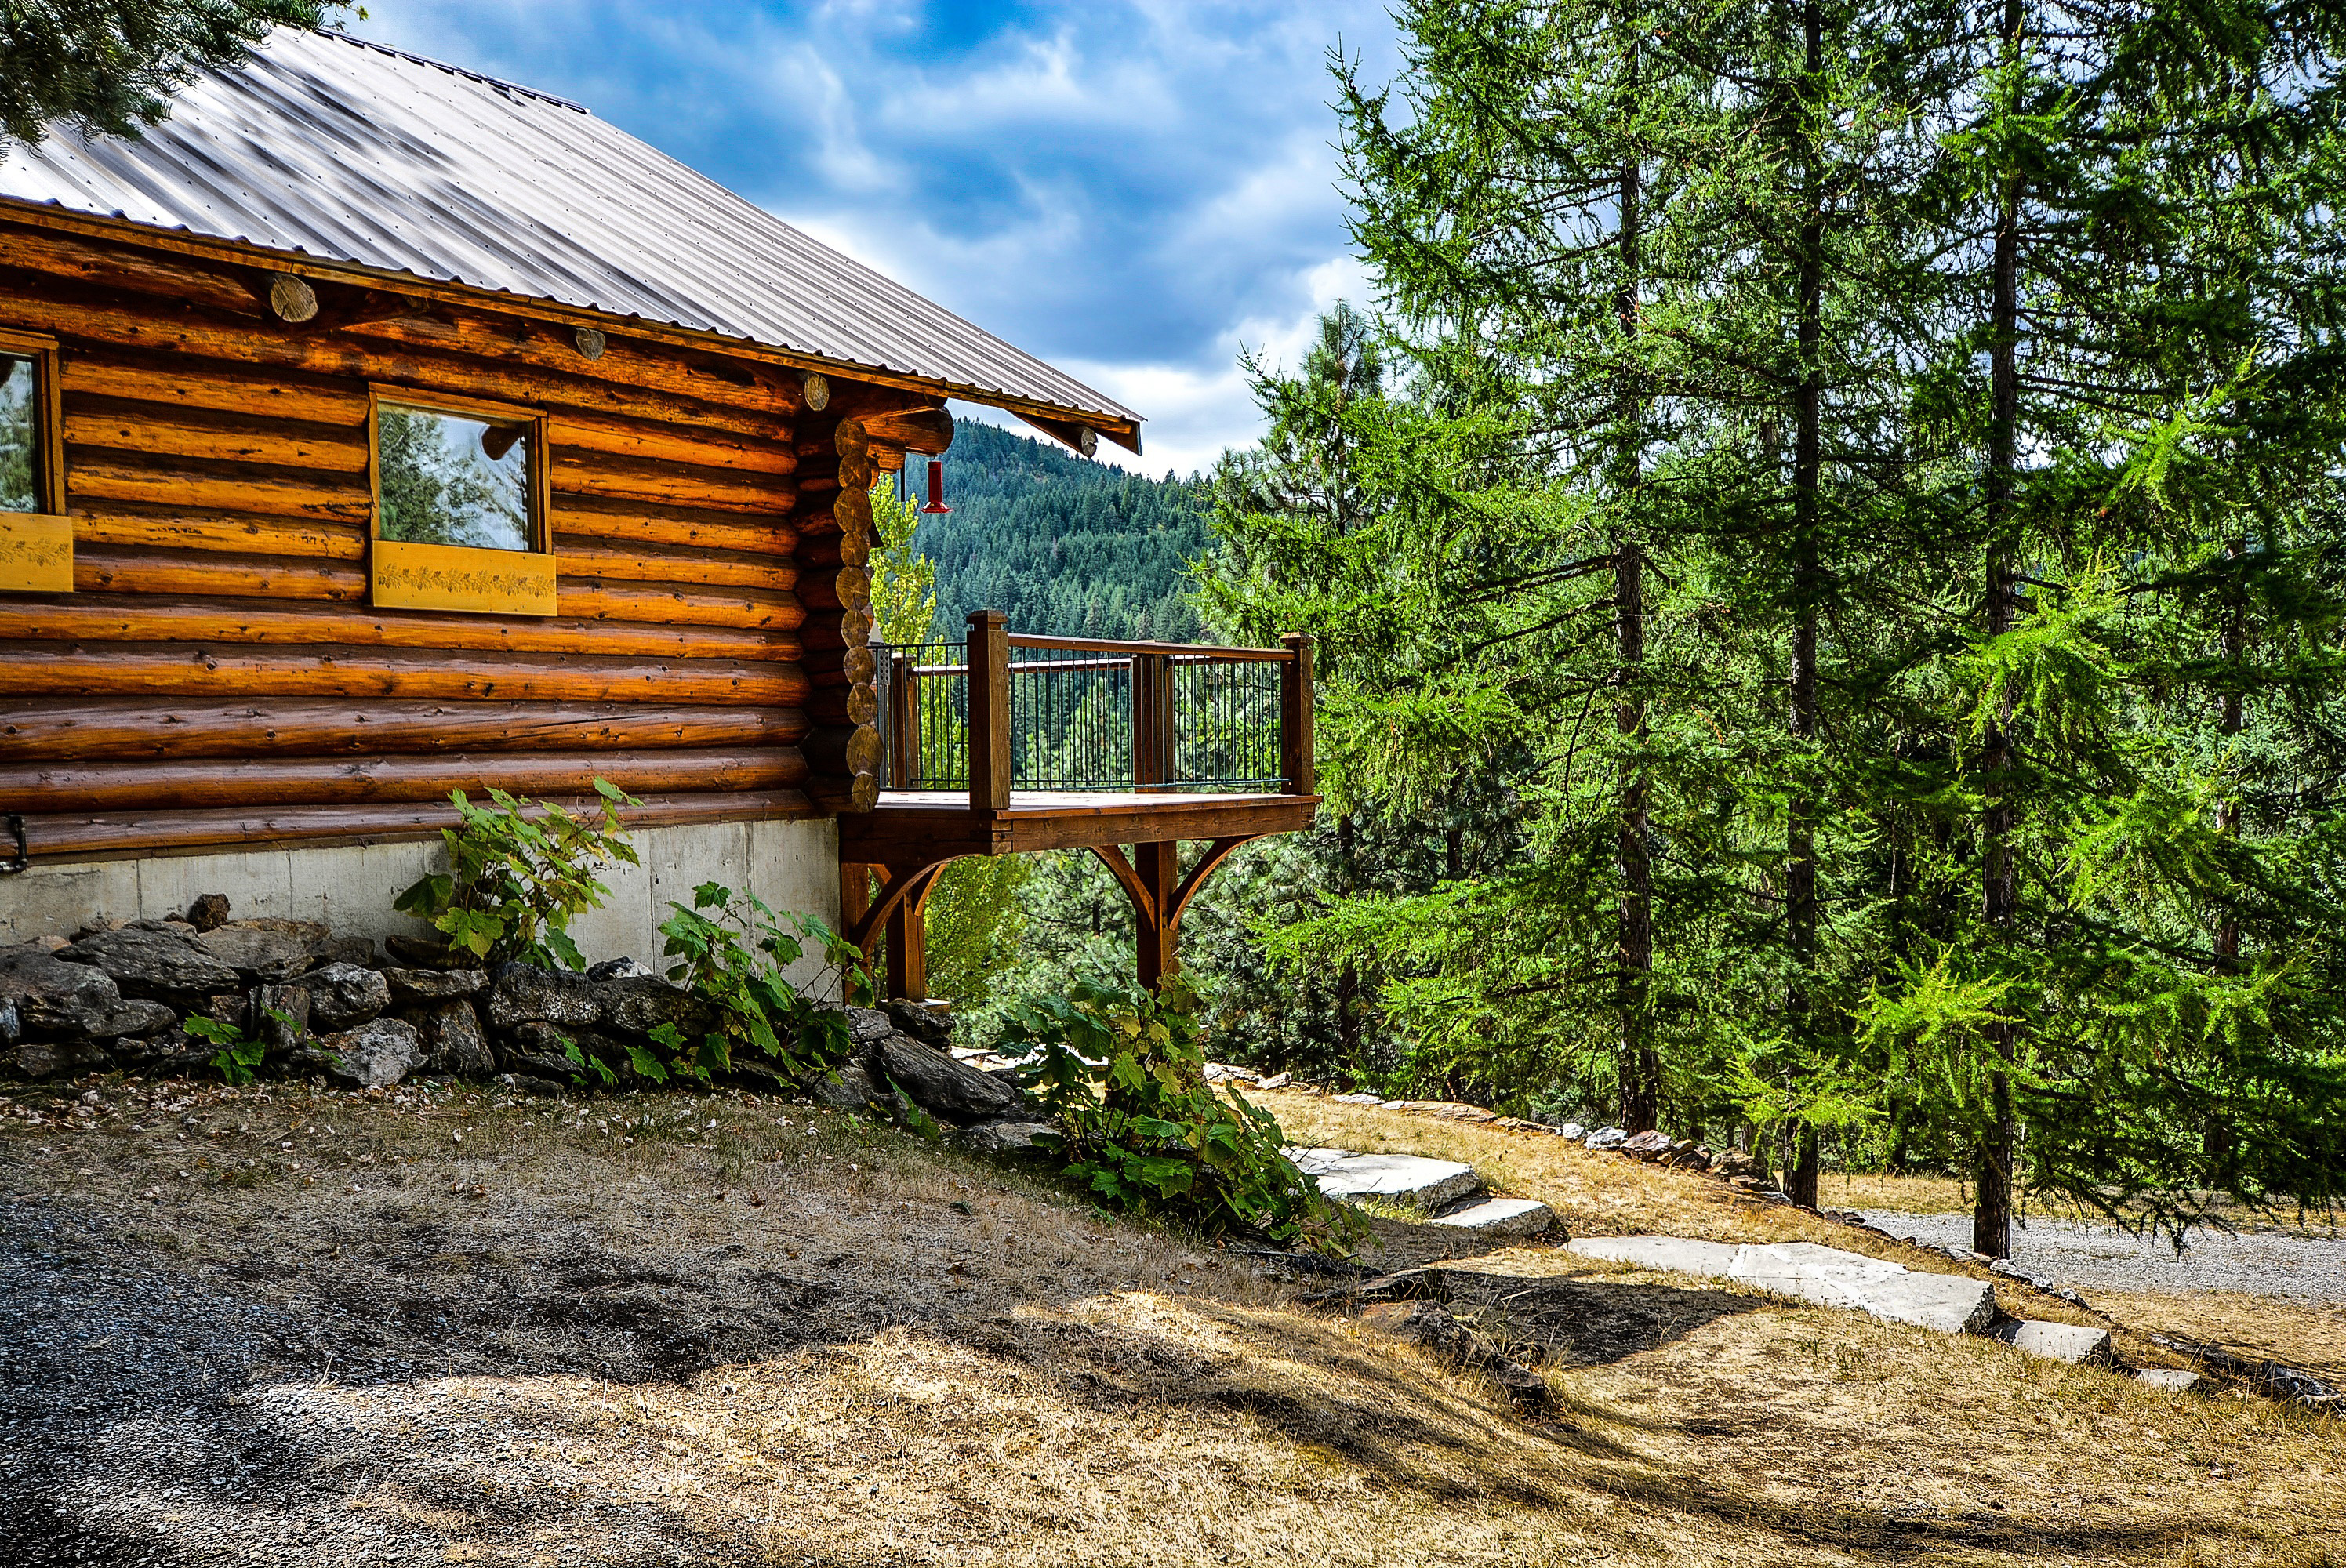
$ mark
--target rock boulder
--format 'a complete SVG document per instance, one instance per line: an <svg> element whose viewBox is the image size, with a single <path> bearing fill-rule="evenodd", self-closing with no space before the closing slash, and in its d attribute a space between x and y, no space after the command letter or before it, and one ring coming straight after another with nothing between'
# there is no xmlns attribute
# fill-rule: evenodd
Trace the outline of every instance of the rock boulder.
<svg viewBox="0 0 2346 1568"><path fill-rule="evenodd" d="M236 971L247 983L281 983L311 970L325 957L333 941L329 929L321 923L286 920L256 920L224 923L208 930L199 930L195 939L212 958Z"/></svg>
<svg viewBox="0 0 2346 1568"><path fill-rule="evenodd" d="M891 1081L928 1115L954 1123L971 1123L1000 1116L1018 1102L1017 1092L990 1075L890 1029L867 1049L862 1059L874 1082Z"/></svg>
<svg viewBox="0 0 2346 1568"><path fill-rule="evenodd" d="M517 962L500 965L495 972L484 1011L484 1021L493 1031L509 1031L527 1023L541 1023L573 1028L591 1027L604 1021L603 988L584 974L560 973Z"/></svg>
<svg viewBox="0 0 2346 1568"><path fill-rule="evenodd" d="M250 1028L266 1044L268 1057L281 1057L299 1048L311 1032L311 995L304 985L262 985L256 988L252 996Z"/></svg>
<svg viewBox="0 0 2346 1568"><path fill-rule="evenodd" d="M15 1023L0 1019L0 1044L14 1044L18 1038L87 1039L121 1008L123 993L110 974L92 963L66 962L37 943L0 948L0 1006L5 1006Z"/></svg>
<svg viewBox="0 0 2346 1568"><path fill-rule="evenodd" d="M111 978L124 995L141 997L199 1011L211 995L241 988L242 981L236 970L214 957L184 922L142 921L86 936L56 952L62 961L96 966Z"/></svg>
<svg viewBox="0 0 2346 1568"><path fill-rule="evenodd" d="M104 1045L85 1036L50 1039L26 1037L12 1044L0 1044L0 1079L30 1081L113 1069L116 1061Z"/></svg>
<svg viewBox="0 0 2346 1568"><path fill-rule="evenodd" d="M483 990L488 982L485 972L478 970L393 968L381 971L395 1003L434 1003L470 997Z"/></svg>
<svg viewBox="0 0 2346 1568"><path fill-rule="evenodd" d="M310 993L310 1025L322 1034L352 1030L378 1017L392 1003L391 986L380 972L337 961L299 977L295 983Z"/></svg>
<svg viewBox="0 0 2346 1568"><path fill-rule="evenodd" d="M1322 1147L1287 1151L1302 1171L1313 1178L1325 1196L1345 1203L1373 1199L1429 1214L1436 1213L1481 1190L1482 1183L1471 1166L1464 1164L1404 1155L1365 1153Z"/></svg>
<svg viewBox="0 0 2346 1568"><path fill-rule="evenodd" d="M690 1044L719 1024L717 1011L694 994L655 975L617 977L598 983L600 1019L607 1027L623 1033L648 1036L653 1030L666 1024L675 1026Z"/></svg>
<svg viewBox="0 0 2346 1568"><path fill-rule="evenodd" d="M895 1000L887 1003L882 1010L896 1030L939 1052L948 1051L952 1044L952 1027L949 1015L941 1008L906 1001Z"/></svg>
<svg viewBox="0 0 2346 1568"><path fill-rule="evenodd" d="M444 1002L419 1011L411 1019L423 1037L425 1047L425 1071L471 1077L486 1077L495 1071L495 1060L471 1002L460 998Z"/></svg>
<svg viewBox="0 0 2346 1568"><path fill-rule="evenodd" d="M1586 1238L1567 1244L1573 1253L1656 1268L1727 1278L1776 1294L1821 1305L1861 1310L1877 1318L1950 1333L1982 1332L1994 1318L1994 1290L1990 1282L1963 1276L1920 1273L1881 1259L1804 1242L1737 1246L1655 1236Z"/></svg>
<svg viewBox="0 0 2346 1568"><path fill-rule="evenodd" d="M361 1087L392 1087L422 1066L426 1054L421 1035L413 1025L402 1020L378 1018L348 1031L318 1035L311 1049L297 1054L296 1062L321 1069L331 1076Z"/></svg>
<svg viewBox="0 0 2346 1568"><path fill-rule="evenodd" d="M1056 1130L1050 1124L1015 1116L1007 1116L974 1123L959 1129L954 1136L964 1147L975 1153L1000 1156L1023 1154L1035 1149L1035 1137Z"/></svg>
<svg viewBox="0 0 2346 1568"><path fill-rule="evenodd" d="M801 1080L798 1088L815 1103L838 1109L860 1109L871 1104L874 1096L874 1088L871 1077L861 1064L848 1063L832 1071L810 1074Z"/></svg>

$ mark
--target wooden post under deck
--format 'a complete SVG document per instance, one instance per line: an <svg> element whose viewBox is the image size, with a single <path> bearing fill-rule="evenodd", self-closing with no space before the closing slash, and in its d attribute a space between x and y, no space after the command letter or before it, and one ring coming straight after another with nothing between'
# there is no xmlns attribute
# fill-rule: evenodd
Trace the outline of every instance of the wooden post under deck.
<svg viewBox="0 0 2346 1568"><path fill-rule="evenodd" d="M1133 845L1134 866L1141 885L1148 894L1147 906L1133 899L1136 923L1137 978L1144 988L1153 990L1179 968L1177 947L1178 912L1175 900L1178 876L1178 842L1168 840Z"/></svg>
<svg viewBox="0 0 2346 1568"><path fill-rule="evenodd" d="M918 891L903 899L890 913L887 925L889 942L885 993L892 1000L925 1001L928 993L925 966L925 898L934 880L933 871Z"/></svg>

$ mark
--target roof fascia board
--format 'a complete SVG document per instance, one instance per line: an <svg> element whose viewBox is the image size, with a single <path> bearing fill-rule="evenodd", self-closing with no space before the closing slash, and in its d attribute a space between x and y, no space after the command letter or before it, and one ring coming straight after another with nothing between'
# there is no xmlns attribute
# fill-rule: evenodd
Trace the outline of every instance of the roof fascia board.
<svg viewBox="0 0 2346 1568"><path fill-rule="evenodd" d="M447 303L525 315L574 327L590 327L648 341L726 354L787 368L999 408L1016 415L1085 424L1138 453L1140 436L1137 422L1113 420L1101 414L813 354L787 351L731 335L687 328L513 292L422 278L413 273L280 250L240 241L160 229L125 219L88 214L13 197L0 197L0 217L33 227L241 266L255 266L332 282L358 285Z"/></svg>

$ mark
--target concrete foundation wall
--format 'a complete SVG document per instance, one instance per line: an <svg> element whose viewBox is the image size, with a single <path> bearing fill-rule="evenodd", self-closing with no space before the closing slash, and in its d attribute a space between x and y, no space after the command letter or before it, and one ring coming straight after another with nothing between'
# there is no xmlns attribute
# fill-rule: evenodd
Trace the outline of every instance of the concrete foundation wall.
<svg viewBox="0 0 2346 1568"><path fill-rule="evenodd" d="M217 892L229 898L233 918L289 918L324 921L340 933L381 938L395 932L424 934L423 923L392 911L396 896L429 871L445 871L445 847L436 840L346 847L272 849L81 863L36 863L22 873L0 877L0 946L51 933L69 934L95 919L155 919L180 915L198 896ZM630 833L642 864L610 868L600 878L612 891L604 907L576 921L571 933L590 962L625 955L660 968L663 942L657 930L671 901L690 906L694 887L712 881L759 897L779 912L814 915L836 929L841 913L836 823L829 820L789 820L650 828ZM810 984L822 971L818 955L811 955L791 970L793 983Z"/></svg>

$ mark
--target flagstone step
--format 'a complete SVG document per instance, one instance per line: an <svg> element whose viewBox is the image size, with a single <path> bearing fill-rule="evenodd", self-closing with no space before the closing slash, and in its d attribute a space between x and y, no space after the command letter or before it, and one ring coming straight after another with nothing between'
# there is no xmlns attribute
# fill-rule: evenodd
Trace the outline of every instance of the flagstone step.
<svg viewBox="0 0 2346 1568"><path fill-rule="evenodd" d="M2133 1378L2147 1386L2172 1391L2189 1391L2201 1381L2200 1374L2188 1369L2163 1368L2138 1368L2133 1373Z"/></svg>
<svg viewBox="0 0 2346 1568"><path fill-rule="evenodd" d="M2106 1362L2113 1359L2112 1337L2106 1329L2070 1324L2028 1320L2016 1320L1997 1325L1991 1335L2032 1354L2073 1365L2089 1361Z"/></svg>
<svg viewBox="0 0 2346 1568"><path fill-rule="evenodd" d="M1325 1196L1352 1204L1371 1198L1432 1216L1482 1190L1482 1183L1469 1165L1405 1155L1360 1153L1328 1146L1286 1150L1301 1170L1313 1177Z"/></svg>
<svg viewBox="0 0 2346 1568"><path fill-rule="evenodd" d="M1431 1221L1433 1225L1470 1230L1484 1236L1502 1237L1538 1235L1551 1229L1556 1221L1550 1206L1534 1199L1489 1197L1437 1216Z"/></svg>

